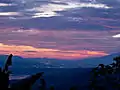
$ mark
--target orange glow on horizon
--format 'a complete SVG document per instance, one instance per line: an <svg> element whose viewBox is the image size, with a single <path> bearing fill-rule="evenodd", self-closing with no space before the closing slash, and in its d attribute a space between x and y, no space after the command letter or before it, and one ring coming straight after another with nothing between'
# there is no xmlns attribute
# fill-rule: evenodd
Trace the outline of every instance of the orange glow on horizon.
<svg viewBox="0 0 120 90"><path fill-rule="evenodd" d="M20 56L24 57L39 58L45 57L50 58L67 59L74 59L85 58L89 57L102 56L108 55L108 54L102 51L96 51L80 50L78 51L74 50L67 50L67 51L56 49L52 49L40 48L36 48L31 46L17 45L18 46L14 45L6 45L2 43L0 43L0 54L8 54L13 53L11 54Z"/></svg>

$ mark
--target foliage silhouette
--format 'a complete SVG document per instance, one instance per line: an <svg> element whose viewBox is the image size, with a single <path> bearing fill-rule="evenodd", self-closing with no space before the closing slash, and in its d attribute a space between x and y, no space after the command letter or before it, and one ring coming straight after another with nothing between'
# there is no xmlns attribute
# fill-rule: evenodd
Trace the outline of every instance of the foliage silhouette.
<svg viewBox="0 0 120 90"><path fill-rule="evenodd" d="M8 57L8 59L7 59L5 64L3 68L0 68L0 90L30 90L32 86L38 79L42 77L43 73L44 72L37 73L33 75L31 75L31 76L24 79L18 81L18 82L11 85L9 82L9 77L11 72L12 71L8 70L9 66L13 65L12 64L12 59L13 55L11 53ZM45 81L44 82L45 84Z"/></svg>
<svg viewBox="0 0 120 90"><path fill-rule="evenodd" d="M108 65L100 64L95 68L91 71L91 77L89 81L90 82L89 86L89 90L120 90L120 56L117 56L119 57L115 57L113 60L113 63Z"/></svg>
<svg viewBox="0 0 120 90"><path fill-rule="evenodd" d="M11 86L12 90L31 90L33 84L41 77L43 73L38 73L34 75L31 75L30 77L23 79L19 81L17 81L19 82L12 85Z"/></svg>
<svg viewBox="0 0 120 90"><path fill-rule="evenodd" d="M0 89L7 90L9 86L9 80L10 70L9 72L8 67L12 65L12 56L14 55L10 54L7 60L6 61L6 62L3 68L0 68Z"/></svg>
<svg viewBox="0 0 120 90"><path fill-rule="evenodd" d="M39 90L46 90L46 83L43 77L42 79L41 77L40 82Z"/></svg>

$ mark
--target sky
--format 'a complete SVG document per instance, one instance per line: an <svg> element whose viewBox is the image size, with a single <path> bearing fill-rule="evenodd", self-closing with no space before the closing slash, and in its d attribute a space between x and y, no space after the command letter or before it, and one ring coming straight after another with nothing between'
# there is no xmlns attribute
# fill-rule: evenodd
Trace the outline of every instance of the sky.
<svg viewBox="0 0 120 90"><path fill-rule="evenodd" d="M0 54L8 54L13 53L11 54L29 58L41 58L45 57L47 58L68 59L79 59L95 57L99 57L107 55L114 53L120 52L120 11L119 13L120 7L120 0L0 0Z"/></svg>

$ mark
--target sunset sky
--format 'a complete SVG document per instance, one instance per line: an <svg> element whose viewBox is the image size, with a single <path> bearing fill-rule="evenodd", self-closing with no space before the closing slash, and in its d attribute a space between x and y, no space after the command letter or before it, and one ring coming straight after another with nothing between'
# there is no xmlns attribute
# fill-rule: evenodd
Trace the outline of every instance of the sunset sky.
<svg viewBox="0 0 120 90"><path fill-rule="evenodd" d="M68 59L73 59L94 57L98 57L108 55L114 53L120 52L120 0L0 0L0 53L1 55L8 54L12 53L12 54L24 57L29 57L38 58L45 57L49 58Z"/></svg>

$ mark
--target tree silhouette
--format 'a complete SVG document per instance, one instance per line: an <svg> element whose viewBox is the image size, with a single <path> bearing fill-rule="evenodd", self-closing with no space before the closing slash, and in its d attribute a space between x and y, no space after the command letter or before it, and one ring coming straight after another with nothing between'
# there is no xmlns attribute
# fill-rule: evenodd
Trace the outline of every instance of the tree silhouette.
<svg viewBox="0 0 120 90"><path fill-rule="evenodd" d="M10 54L7 59L5 64L3 68L0 68L0 89L7 90L9 86L9 80L10 70L9 72L8 67L12 65L12 56L14 55Z"/></svg>
<svg viewBox="0 0 120 90"><path fill-rule="evenodd" d="M43 77L42 79L41 77L40 81L39 90L46 90L46 83Z"/></svg>
<svg viewBox="0 0 120 90"><path fill-rule="evenodd" d="M90 82L89 86L89 90L120 90L120 56L117 57L116 56L113 60L113 63L108 65L100 64L91 71L91 77L89 81Z"/></svg>
<svg viewBox="0 0 120 90"><path fill-rule="evenodd" d="M44 72L37 73L33 75L31 75L31 76L24 79L18 81L18 82L11 85L10 85L9 80L9 76L11 72L8 68L10 68L8 67L12 65L12 56L14 55L10 54L7 59L3 68L0 67L0 90L31 90L32 85L40 78L41 78ZM43 78L42 81L42 85L44 85L43 87L45 88L45 82ZM8 87L10 86L10 88Z"/></svg>
<svg viewBox="0 0 120 90"><path fill-rule="evenodd" d="M43 75L43 72L39 73L32 75L31 76L24 79L20 80L16 83L15 82L12 86L11 84L11 89L14 90L31 90L32 85Z"/></svg>

